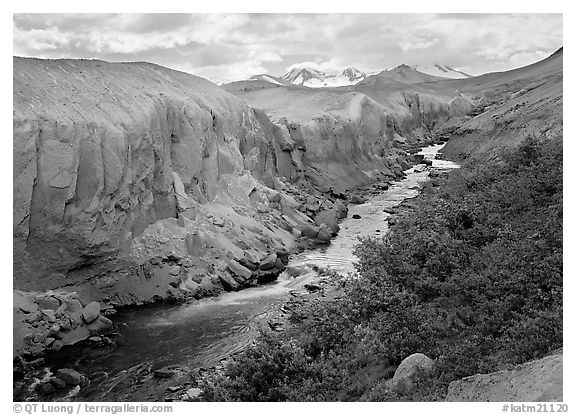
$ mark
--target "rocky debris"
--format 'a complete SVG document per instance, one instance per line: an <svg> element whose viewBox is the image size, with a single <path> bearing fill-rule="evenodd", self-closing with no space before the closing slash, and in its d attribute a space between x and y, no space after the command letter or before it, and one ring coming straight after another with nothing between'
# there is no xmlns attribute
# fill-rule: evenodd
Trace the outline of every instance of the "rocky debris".
<svg viewBox="0 0 576 415"><path fill-rule="evenodd" d="M449 384L446 401L457 402L563 402L563 352L560 350L546 357L519 365L510 370L504 370L487 374L479 374L454 381Z"/></svg>
<svg viewBox="0 0 576 415"><path fill-rule="evenodd" d="M433 360L421 353L415 353L405 358L400 364L396 370L392 379L389 381L388 386L393 390L401 386L406 390L409 390L413 387L412 382L413 377L420 371L424 372L431 371L434 365Z"/></svg>
<svg viewBox="0 0 576 415"><path fill-rule="evenodd" d="M91 323L97 319L100 314L100 304L97 302L91 302L86 306L82 312L82 317L87 324Z"/></svg>

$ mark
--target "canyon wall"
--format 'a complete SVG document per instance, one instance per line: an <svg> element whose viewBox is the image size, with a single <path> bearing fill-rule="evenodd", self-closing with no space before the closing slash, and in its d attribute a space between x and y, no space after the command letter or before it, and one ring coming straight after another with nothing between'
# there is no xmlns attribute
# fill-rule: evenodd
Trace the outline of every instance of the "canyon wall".
<svg viewBox="0 0 576 415"><path fill-rule="evenodd" d="M14 203L13 207L15 279L15 287L53 288L67 283L67 271L112 260L131 251L133 239L140 235L152 224L164 219L193 216L195 207L213 201L228 191L227 186L246 175L247 196L264 182L273 185L273 177L284 177L289 181L296 181L303 173L302 160L304 149L293 142L287 127L272 124L265 115L249 107L209 82L197 77L150 64L112 64L98 61L60 60L56 61L14 58Z"/></svg>

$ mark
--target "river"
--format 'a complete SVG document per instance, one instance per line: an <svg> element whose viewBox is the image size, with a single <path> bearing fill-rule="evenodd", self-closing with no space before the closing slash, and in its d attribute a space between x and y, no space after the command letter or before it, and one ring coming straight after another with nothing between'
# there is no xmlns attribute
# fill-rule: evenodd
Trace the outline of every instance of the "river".
<svg viewBox="0 0 576 415"><path fill-rule="evenodd" d="M261 324L287 300L290 290L298 290L315 278L315 273L310 272L293 279L285 272L274 283L263 285L237 292L224 293L215 298L209 298L178 306L149 306L119 312L114 319L119 328L119 335L115 340L118 346L113 351L82 358L73 362L75 368L88 375L100 371L108 372L112 376L122 370L143 362L152 362L152 369L183 363L198 367L207 367L215 365L223 358L241 349L254 335ZM293 256L289 265L329 268L344 274L355 271L353 249L358 242L358 237L383 235L388 229L386 218L390 215L383 210L399 205L405 199L418 195L420 184L428 179L428 170L418 172L412 168L406 171L406 178L391 185L389 189L371 197L365 204L349 205L348 217L340 223L341 230L329 246L309 251ZM420 151L426 159L433 160L433 169L448 169L460 167L452 162L434 159L443 145L434 145ZM360 219L353 219L352 215L360 215Z"/></svg>

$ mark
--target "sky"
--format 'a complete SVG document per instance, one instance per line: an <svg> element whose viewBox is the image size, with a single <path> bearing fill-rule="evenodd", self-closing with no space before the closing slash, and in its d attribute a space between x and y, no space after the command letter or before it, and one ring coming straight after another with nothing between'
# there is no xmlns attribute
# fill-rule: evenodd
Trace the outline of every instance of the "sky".
<svg viewBox="0 0 576 415"><path fill-rule="evenodd" d="M255 74L266 73L281 76L293 67L309 66L332 74L352 66L369 73L391 68L404 63L409 65L441 63L473 75L516 68L541 60L562 46L563 21L562 14L475 14L13 14L13 54L19 56L50 58L82 58L112 61L146 61L197 75L218 82L246 79Z"/></svg>

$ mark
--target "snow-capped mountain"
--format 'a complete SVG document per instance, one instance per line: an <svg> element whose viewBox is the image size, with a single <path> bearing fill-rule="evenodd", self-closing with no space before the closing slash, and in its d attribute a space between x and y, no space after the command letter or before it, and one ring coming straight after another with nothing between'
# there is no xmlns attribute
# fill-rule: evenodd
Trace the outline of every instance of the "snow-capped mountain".
<svg viewBox="0 0 576 415"><path fill-rule="evenodd" d="M421 65L420 64L412 66L412 68L420 72L435 76L444 77L446 78L457 79L469 78L473 76L464 72L454 69L449 66L441 64L433 63L435 64Z"/></svg>
<svg viewBox="0 0 576 415"><path fill-rule="evenodd" d="M355 68L351 67L347 68L340 74L327 74L321 71L308 67L303 68L294 68L282 77L282 79L297 85L301 85L314 88L343 86L356 84L367 76Z"/></svg>

